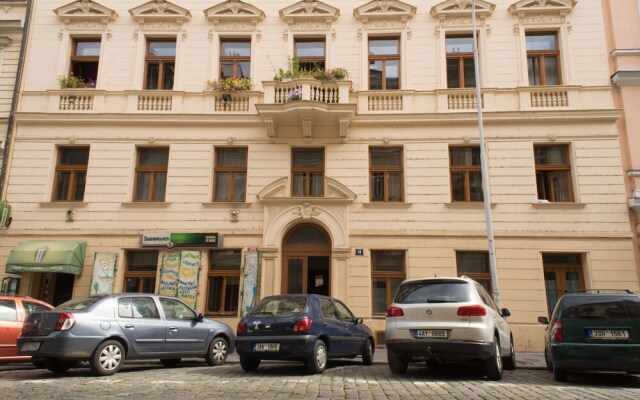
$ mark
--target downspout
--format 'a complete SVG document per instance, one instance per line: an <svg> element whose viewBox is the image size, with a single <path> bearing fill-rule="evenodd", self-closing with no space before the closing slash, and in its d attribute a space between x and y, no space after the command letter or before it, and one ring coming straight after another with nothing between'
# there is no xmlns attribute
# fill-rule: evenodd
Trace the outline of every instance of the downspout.
<svg viewBox="0 0 640 400"><path fill-rule="evenodd" d="M10 153L12 148L15 113L17 107L23 72L24 59L26 55L26 48L30 30L31 14L32 0L27 0L25 19L20 52L17 69L11 108L8 119L6 137L4 148L2 163L0 170L0 199L6 197L6 187L5 182L8 178L7 170L9 166Z"/></svg>

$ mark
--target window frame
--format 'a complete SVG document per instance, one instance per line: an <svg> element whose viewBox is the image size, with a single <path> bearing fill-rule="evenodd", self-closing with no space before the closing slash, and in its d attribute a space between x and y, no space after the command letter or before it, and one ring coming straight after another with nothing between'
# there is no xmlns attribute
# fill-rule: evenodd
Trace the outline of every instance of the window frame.
<svg viewBox="0 0 640 400"><path fill-rule="evenodd" d="M536 195L538 200L546 200L553 203L572 203L576 201L575 197L573 181L573 172L572 168L570 147L569 144L534 144L534 157L536 189ZM535 158L535 152L537 148L551 148L554 147L563 147L565 151L565 156L568 164L537 164ZM568 188L566 190L570 197L569 201L561 201L555 200L555 193L553 181L553 175L559 173L557 172L567 173L568 179ZM543 174L543 178L546 183L544 189L549 188L549 193L543 193L548 196L540 197L540 188L538 184L539 179L538 178L539 174Z"/></svg>
<svg viewBox="0 0 640 400"><path fill-rule="evenodd" d="M215 153L214 178L213 187L214 191L213 200L215 202L229 202L242 203L246 202L248 174L248 147L215 147ZM244 167L235 167L237 166L228 167L217 165L220 158L219 153L230 149L238 150L240 149L244 150L245 156L245 163ZM217 200L217 189L218 173L230 173L227 188L227 198L224 200ZM244 181L244 195L242 200L233 200L234 195L233 186L233 178L236 173L244 173L245 178Z"/></svg>
<svg viewBox="0 0 640 400"><path fill-rule="evenodd" d="M223 249L209 250L209 261L207 275L207 286L206 293L205 312L207 315L230 316L238 316L241 308L240 297L240 293L242 289L242 281L241 277L242 265L242 249L230 248ZM240 256L239 264L237 270L221 269L213 269L213 253L218 252L224 252L227 251L231 251L238 252ZM227 278L233 278L238 277L237 310L235 311L225 311L226 302ZM219 299L221 310L213 311L208 309L209 301L209 297L213 294L211 293L212 287L211 282L213 278L222 278L221 293L217 295Z"/></svg>
<svg viewBox="0 0 640 400"><path fill-rule="evenodd" d="M552 86L563 85L561 62L561 53L560 49L559 36L557 31L525 31L525 50L526 54L527 80L529 73L529 58L537 58L539 62L539 71L538 78L541 82L537 85L529 81L529 86L551 86L547 83L546 72L546 68L544 62L546 56L555 56L557 61L557 67L558 83ZM556 50L528 50L526 47L526 40L528 36L548 36L551 35L555 36Z"/></svg>
<svg viewBox="0 0 640 400"><path fill-rule="evenodd" d="M57 149L57 156L52 193L51 202L83 202L86 188L86 179L88 171L88 166L90 154L90 146L59 146ZM87 164L61 165L62 152L70 149L84 149L88 152L87 157ZM65 199L58 199L58 192L59 174L65 172L70 172L69 189ZM85 175L85 187L82 194L82 199L77 200L72 199L76 183L77 174L84 171Z"/></svg>
<svg viewBox="0 0 640 400"><path fill-rule="evenodd" d="M219 41L219 79L226 79L223 75L223 62L233 62L233 75L226 78L238 78L242 77L238 75L238 63L245 62L249 64L249 76L244 77L247 79L250 79L251 73L251 61L252 53L251 38L229 38L221 37ZM225 56L223 53L223 43L230 43L249 43L249 56Z"/></svg>
<svg viewBox="0 0 640 400"><path fill-rule="evenodd" d="M311 148L301 147L291 147L291 197L324 197L325 193L326 175L325 176L326 156L326 152L324 147L315 147ZM322 151L322 167L295 167L295 152L311 152L314 151ZM318 195L311 195L311 175L315 173L322 173L322 192ZM295 194L295 182L294 178L296 173L304 173L305 179L305 190L304 194Z"/></svg>
<svg viewBox="0 0 640 400"><path fill-rule="evenodd" d="M480 190L484 199L484 189L482 183L482 174L481 163L477 165L453 165L453 156L452 152L456 149L472 149L476 148L480 150L480 146L468 145L463 146L449 146L449 165L451 192L451 202L463 203L465 202L474 203L481 202L484 200L471 200L471 183L470 176L472 172L480 173L481 181ZM454 173L464 173L464 184L465 200L454 200Z"/></svg>
<svg viewBox="0 0 640 400"><path fill-rule="evenodd" d="M123 290L127 290L127 284L126 286L127 279L138 279L138 285L137 292L133 293L147 293L154 294L157 283L159 250L146 250L136 249L134 250L125 250L125 256L124 258L125 264L123 280ZM155 253L156 265L156 269L154 272L148 271L130 271L131 262L130 255L136 253L145 253L143 252ZM151 279L152 287L152 292L143 292L144 287L143 283L145 279Z"/></svg>
<svg viewBox="0 0 640 400"><path fill-rule="evenodd" d="M472 279L478 283L484 281L488 282L488 288L484 288L492 298L493 292L492 285L491 266L490 268L489 252L481 250L455 250L456 262L456 273L458 277L465 276ZM458 257L458 255L464 253L470 254L472 253L479 254L483 254L485 259L486 272L478 273L480 272L461 272Z"/></svg>
<svg viewBox="0 0 640 400"><path fill-rule="evenodd" d="M146 37L145 56L145 63L143 85L145 90L172 90L175 85L175 79L177 52L177 46L178 42L175 37L171 38L165 37L166 38ZM175 56L153 56L149 54L151 42L172 42L175 44L176 54ZM171 89L167 89L160 87L164 83L165 66L164 68L165 63L172 62L174 67L174 81ZM147 86L150 63L155 63L158 62L159 67L157 84L159 86L155 88L148 88Z"/></svg>
<svg viewBox="0 0 640 400"><path fill-rule="evenodd" d="M156 180L156 174L164 172L168 179L168 168L170 152L170 147L153 147L141 146L136 148L136 160L135 173L133 197L133 202L153 202L160 203L165 202L166 196L166 181L162 200L153 200L153 196ZM167 164L164 168L157 166L140 166L140 154L141 150L150 150L148 149L156 150L163 149L167 149ZM146 199L138 199L136 198L139 176L140 173L151 173L150 183L146 189Z"/></svg>
<svg viewBox="0 0 640 400"><path fill-rule="evenodd" d="M72 38L72 53L70 57L69 70L69 76L73 73L74 67L74 63L96 63L96 73L95 80L97 84L99 68L100 58L100 54L96 56L81 56L77 55L77 49L79 43L88 42L96 42L100 44L100 53L102 52L102 37L85 37L81 38ZM85 82L88 78L86 76L82 76Z"/></svg>
<svg viewBox="0 0 640 400"><path fill-rule="evenodd" d="M327 46L326 37L298 37L294 36L293 43L293 49L294 59L297 59L300 66L302 70L307 71L311 71L316 68L306 68L305 64L315 65L319 63L323 65L321 69L326 69L327 59ZM297 44L305 42L323 42L323 49L324 57L299 57L297 53Z"/></svg>
<svg viewBox="0 0 640 400"><path fill-rule="evenodd" d="M402 80L402 66L401 62L402 48L402 43L401 36L369 36L367 45L368 63L368 86L369 90L401 90L402 86L401 84ZM380 40L396 40L398 44L398 49L397 54L389 54L375 55L371 54L371 42ZM392 60L398 60L398 89L387 89L386 66L387 62ZM382 61L382 71L381 75L382 87L379 89L371 89L371 61Z"/></svg>
<svg viewBox="0 0 640 400"><path fill-rule="evenodd" d="M404 164L404 148L401 146L369 146L369 183L370 187L369 200L370 202L383 203L400 203L405 201L404 188L405 183ZM374 166L373 161L372 152L377 149L398 149L400 152L400 166ZM389 200L389 173L400 172L400 200ZM373 200L372 179L374 173L384 173L384 177L383 200Z"/></svg>
<svg viewBox="0 0 640 400"><path fill-rule="evenodd" d="M446 70L446 74L447 88L450 89L473 89L476 87L477 83L473 86L465 87L464 67L464 60L469 59L474 60L474 55L473 51L469 52L451 53L447 52L447 39L452 38L469 38L473 41L473 34L458 33L456 34L445 35L445 44ZM458 59L458 76L459 86L455 87L450 87L448 83L449 82L448 67L448 61L452 59ZM479 47L476 43L476 49L478 49L478 55L479 53ZM475 65L474 68L474 75L475 73Z"/></svg>
<svg viewBox="0 0 640 400"><path fill-rule="evenodd" d="M370 250L371 266L371 308L373 317L379 317L386 316L386 308L384 313L375 312L375 288L373 284L374 279L385 279L385 298L387 307L392 304L394 294L391 290L391 279L399 279L401 282L405 280L407 276L407 251L403 249L377 249L373 250ZM402 271L375 271L375 260L374 253L383 252L388 252L393 251L402 252L404 256L402 258L403 262Z"/></svg>

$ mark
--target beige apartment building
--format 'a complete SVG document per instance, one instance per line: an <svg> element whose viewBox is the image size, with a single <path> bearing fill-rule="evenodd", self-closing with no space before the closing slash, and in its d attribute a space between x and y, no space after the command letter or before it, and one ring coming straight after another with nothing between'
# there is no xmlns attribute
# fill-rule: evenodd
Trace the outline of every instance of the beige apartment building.
<svg viewBox="0 0 640 400"><path fill-rule="evenodd" d="M175 294L208 316L234 325L256 298L283 293L321 293L340 298L377 333L378 344L384 344L385 311L398 284L405 278L468 275L491 289L483 196L473 63L471 0L394 1L388 0L210 2L190 0L135 2L119 0L106 2L38 0L35 5L4 199L12 204L12 221L0 238L0 277L17 285L17 291L56 303L91 293L134 291ZM639 289L625 180L617 124L622 112L613 99L602 2L583 0L475 1L484 126L501 307L509 308L517 351L542 351L544 326L537 323L565 289Z"/></svg>

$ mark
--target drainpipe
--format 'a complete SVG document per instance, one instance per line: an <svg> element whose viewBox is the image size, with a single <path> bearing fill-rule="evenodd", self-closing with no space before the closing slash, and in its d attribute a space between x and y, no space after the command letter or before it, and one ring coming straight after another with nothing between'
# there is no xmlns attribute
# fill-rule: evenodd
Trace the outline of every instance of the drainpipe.
<svg viewBox="0 0 640 400"><path fill-rule="evenodd" d="M11 107L8 119L6 138L4 148L2 164L0 168L0 198L6 197L6 188L5 181L8 179L7 172L11 149L11 145L13 141L13 133L15 116L15 112L18 104L19 90L20 91L23 72L24 59L26 55L26 50L30 29L31 16L32 0L27 0L25 20L23 30L19 60L17 68Z"/></svg>

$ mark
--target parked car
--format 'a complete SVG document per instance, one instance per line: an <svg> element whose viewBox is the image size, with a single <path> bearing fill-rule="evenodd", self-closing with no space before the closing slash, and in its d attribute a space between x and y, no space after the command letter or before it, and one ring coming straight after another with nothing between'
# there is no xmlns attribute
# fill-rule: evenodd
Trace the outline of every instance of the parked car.
<svg viewBox="0 0 640 400"><path fill-rule="evenodd" d="M619 371L635 374L640 373L640 296L630 291L589 290L564 294L557 302L551 315L551 321L546 317L538 317L539 322L547 325L545 337L545 360L549 369L553 371L554 378L558 381L567 381L568 371Z"/></svg>
<svg viewBox="0 0 640 400"><path fill-rule="evenodd" d="M516 359L513 337L505 318L512 314L505 308L498 310L492 298L480 284L470 278L464 277L437 277L405 280L399 287L395 295L392 305L388 307L386 315L386 341L388 364L393 373L405 374L410 362L426 362L427 366L436 367L444 363L462 363L480 366L487 377L492 380L501 380L503 373L503 369L512 370L516 368Z"/></svg>
<svg viewBox="0 0 640 400"><path fill-rule="evenodd" d="M68 301L50 311L34 312L27 317L21 335L18 340L18 348L21 355L37 357L43 360L45 367L55 373L64 373L78 361L87 361L95 375L112 375L121 368L126 359L159 359L166 367L174 367L184 358L204 357L207 363L212 366L224 364L229 353L233 352L234 335L232 330L227 324L207 319L178 299L159 295L132 293L93 295Z"/></svg>
<svg viewBox="0 0 640 400"><path fill-rule="evenodd" d="M14 362L23 361L31 361L32 357L18 355L17 346L17 339L22 330L24 321L27 315L34 312L50 310L54 308L50 304L27 296L16 296L0 295L0 361ZM35 362L36 366L41 367L41 363Z"/></svg>
<svg viewBox="0 0 640 400"><path fill-rule="evenodd" d="M353 358L361 356L364 365L373 365L374 343L372 330L364 324L361 318L356 318L346 305L334 298L312 294L292 294L266 297L259 302L251 312L241 319L237 327L236 351L239 355L241 367L246 371L253 371L257 369L262 359L275 360L296 360L305 362L310 373L321 373L326 367L329 358Z"/></svg>

